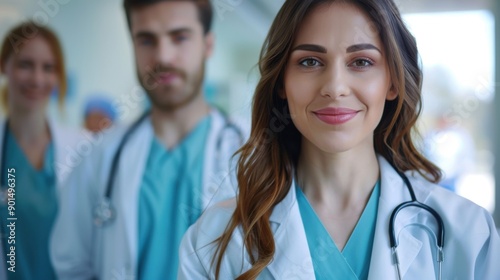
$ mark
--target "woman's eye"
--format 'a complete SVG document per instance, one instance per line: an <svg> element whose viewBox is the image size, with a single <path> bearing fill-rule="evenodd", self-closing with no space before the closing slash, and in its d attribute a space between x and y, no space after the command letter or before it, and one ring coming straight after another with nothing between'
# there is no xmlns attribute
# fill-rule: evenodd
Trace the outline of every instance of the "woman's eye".
<svg viewBox="0 0 500 280"><path fill-rule="evenodd" d="M54 72L55 70L55 66L51 64L46 64L48 65L44 65L44 71L50 73Z"/></svg>
<svg viewBox="0 0 500 280"><path fill-rule="evenodd" d="M320 66L320 62L318 60L311 58L307 58L309 59L305 59L300 62L300 65L308 67L313 67Z"/></svg>
<svg viewBox="0 0 500 280"><path fill-rule="evenodd" d="M351 65L357 68L362 68L367 67L373 65L373 64L370 60L366 59L358 59L351 64Z"/></svg>
<svg viewBox="0 0 500 280"><path fill-rule="evenodd" d="M18 64L18 66L22 69L27 69L31 68L32 64L31 62L27 61L20 61Z"/></svg>

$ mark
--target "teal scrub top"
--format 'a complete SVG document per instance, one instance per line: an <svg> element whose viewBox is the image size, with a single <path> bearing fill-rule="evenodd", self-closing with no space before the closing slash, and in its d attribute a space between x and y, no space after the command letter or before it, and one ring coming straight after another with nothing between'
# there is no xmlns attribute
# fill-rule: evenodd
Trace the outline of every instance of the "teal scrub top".
<svg viewBox="0 0 500 280"><path fill-rule="evenodd" d="M139 203L138 239L139 243L138 270L139 279L177 279L178 251L182 237L187 230L198 218L202 213L201 204L202 180L205 145L210 125L210 117L206 117L198 123L196 127L185 137L179 145L170 150L166 149L155 137L152 141L140 190Z"/></svg>
<svg viewBox="0 0 500 280"><path fill-rule="evenodd" d="M4 255L10 253L11 246L15 246L15 272L7 271L7 278L11 280L18 279L56 279L55 273L51 265L49 254L49 237L57 212L57 200L56 179L54 167L54 150L52 142L46 148L43 166L40 170L36 170L29 161L11 133L7 132L5 158L6 166L2 166L5 178L4 179L2 190L7 186L8 174L7 170L11 168L15 169L15 173L9 173L16 177L9 177L15 180L15 211L11 215L6 205L1 205L2 233L11 235L12 231L5 226L11 222L15 222L15 245L12 239L3 239L4 256L8 261L11 257ZM8 263L5 263L7 269L12 266ZM6 219L16 217L15 221Z"/></svg>
<svg viewBox="0 0 500 280"><path fill-rule="evenodd" d="M324 226L300 188L296 187L297 198L300 211L303 222L315 273L316 279L323 279L364 280L368 278L369 269L375 230L380 190L380 184L378 181L374 188L367 204L355 228L342 252L340 252Z"/></svg>

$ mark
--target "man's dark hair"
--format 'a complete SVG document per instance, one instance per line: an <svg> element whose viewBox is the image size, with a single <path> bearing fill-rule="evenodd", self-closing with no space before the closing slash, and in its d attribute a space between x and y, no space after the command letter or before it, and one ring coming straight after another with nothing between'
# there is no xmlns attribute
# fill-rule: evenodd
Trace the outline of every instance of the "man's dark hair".
<svg viewBox="0 0 500 280"><path fill-rule="evenodd" d="M212 21L213 13L212 6L209 0L124 0L123 4L125 11L128 25L131 30L131 18L130 14L132 9L141 7L161 2L172 1L187 1L194 2L198 9L198 13L199 19L203 27L204 34L207 34L210 30Z"/></svg>

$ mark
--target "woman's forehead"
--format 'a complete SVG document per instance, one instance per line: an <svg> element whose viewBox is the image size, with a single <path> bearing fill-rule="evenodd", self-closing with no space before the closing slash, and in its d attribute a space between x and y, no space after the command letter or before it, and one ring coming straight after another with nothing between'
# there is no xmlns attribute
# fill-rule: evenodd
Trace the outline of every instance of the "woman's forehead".
<svg viewBox="0 0 500 280"><path fill-rule="evenodd" d="M33 38L27 39L20 46L13 54L18 57L23 58L35 58L55 60L56 58L53 50L48 40L43 37L39 35Z"/></svg>
<svg viewBox="0 0 500 280"><path fill-rule="evenodd" d="M310 10L299 27L297 35L295 39L295 44L310 43L325 45L325 47L336 47L345 49L348 46L356 44L370 43L382 49L382 43L379 37L378 30L369 16L362 10L353 4L341 2L334 2L319 5Z"/></svg>

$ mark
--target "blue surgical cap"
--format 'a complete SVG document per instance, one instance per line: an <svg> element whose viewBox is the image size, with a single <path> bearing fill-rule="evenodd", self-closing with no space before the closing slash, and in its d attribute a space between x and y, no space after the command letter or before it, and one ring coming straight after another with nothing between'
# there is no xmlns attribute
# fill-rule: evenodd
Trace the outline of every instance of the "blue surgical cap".
<svg viewBox="0 0 500 280"><path fill-rule="evenodd" d="M110 99L106 97L102 96L93 96L89 98L88 98L86 103L85 105L84 116L86 117L92 112L98 111L105 114L111 121L114 121L116 117L116 110Z"/></svg>

